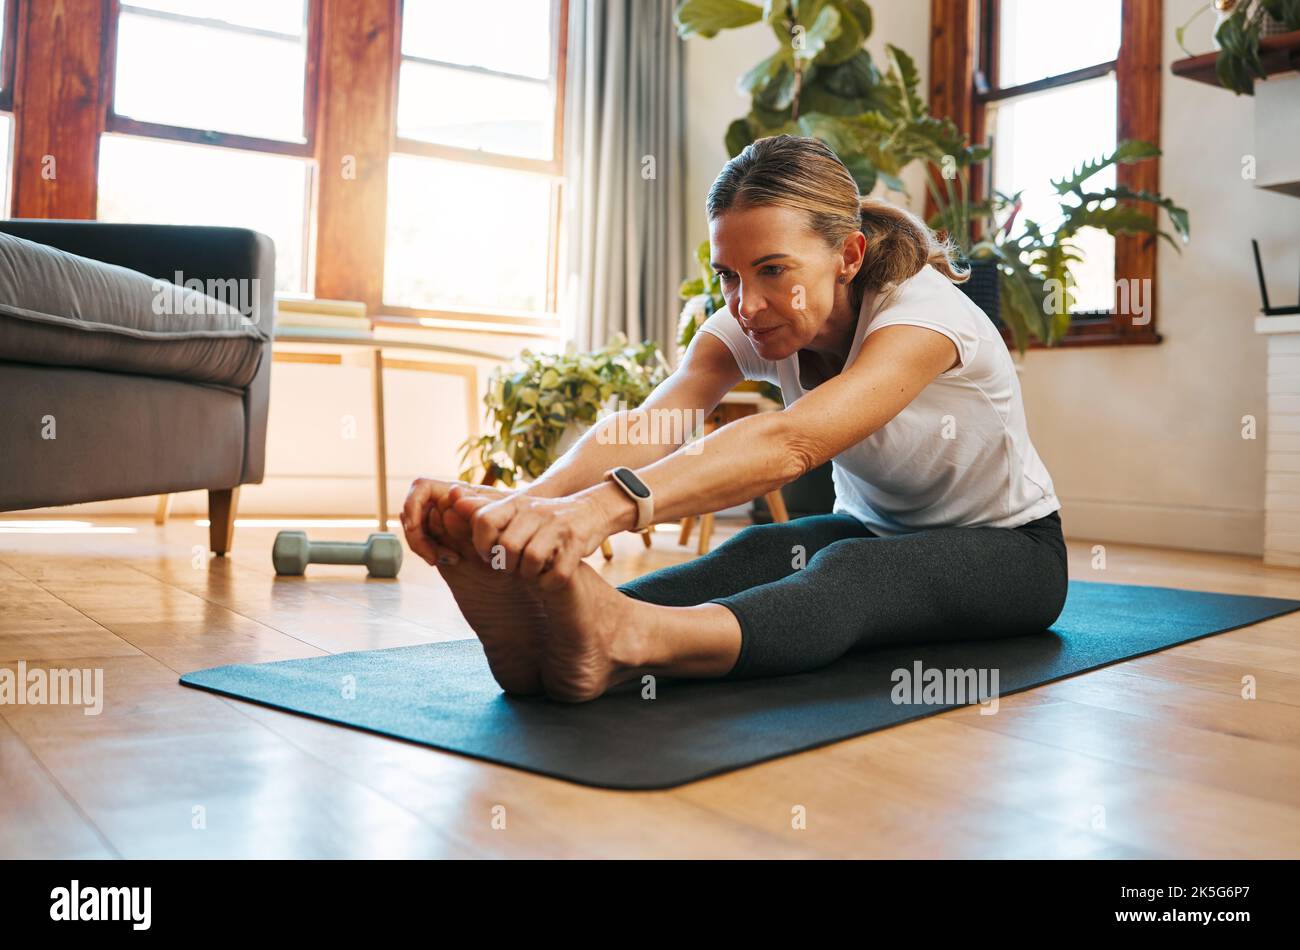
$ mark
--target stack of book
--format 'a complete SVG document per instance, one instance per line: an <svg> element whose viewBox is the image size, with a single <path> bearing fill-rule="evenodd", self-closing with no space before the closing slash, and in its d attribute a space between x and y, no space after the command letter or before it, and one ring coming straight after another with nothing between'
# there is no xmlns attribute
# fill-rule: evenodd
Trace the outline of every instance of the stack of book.
<svg viewBox="0 0 1300 950"><path fill-rule="evenodd" d="M328 337L369 338L373 335L364 302L353 301L318 299L279 299L276 303L276 334L289 335L307 335Z"/></svg>

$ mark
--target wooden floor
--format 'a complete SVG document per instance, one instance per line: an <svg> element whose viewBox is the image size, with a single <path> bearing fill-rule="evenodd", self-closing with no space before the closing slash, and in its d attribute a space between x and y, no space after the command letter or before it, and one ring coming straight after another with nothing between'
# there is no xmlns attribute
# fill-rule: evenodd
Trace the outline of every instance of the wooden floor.
<svg viewBox="0 0 1300 950"><path fill-rule="evenodd" d="M855 857L1300 857L1300 613L1268 621L1007 697L992 717L971 706L667 791L630 793L595 790L179 687L178 674L218 664L267 661L449 639L469 634L436 572L409 555L399 581L369 581L355 568L314 568L307 579L274 580L268 551L277 528L240 527L232 558L210 561L202 554L207 530L184 518L159 529L149 520L95 521L95 533L16 532L0 520L0 665L103 668L108 701L99 717L72 706L0 705L0 857L814 856ZM1091 542L1070 539L1072 578L1300 598L1300 570L1265 568L1258 559L1107 544L1107 568L1095 571ZM635 536L621 535L607 573L615 582L686 557L673 534L659 533L649 553ZM365 538L365 528L320 528L313 536ZM1242 677L1255 678L1258 699L1242 699ZM806 829L791 827L796 806L806 808ZM503 805L506 828L493 827Z"/></svg>

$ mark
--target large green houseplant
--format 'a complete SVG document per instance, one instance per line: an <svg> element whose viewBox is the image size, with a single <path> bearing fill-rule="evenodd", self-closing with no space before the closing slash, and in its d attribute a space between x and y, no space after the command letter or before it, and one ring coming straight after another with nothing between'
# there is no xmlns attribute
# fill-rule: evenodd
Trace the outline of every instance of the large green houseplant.
<svg viewBox="0 0 1300 950"><path fill-rule="evenodd" d="M513 488L517 481L538 478L579 434L609 410L638 407L670 371L655 341L631 344L619 333L606 346L590 352L536 353L524 349L517 364L494 369L484 398L489 431L462 442L462 480L471 480L481 468L486 483L500 481Z"/></svg>
<svg viewBox="0 0 1300 950"><path fill-rule="evenodd" d="M869 52L862 47L874 26L870 7L862 0L766 0L762 5L739 0L683 0L674 11L679 36L712 38L720 31L764 22L772 29L778 48L741 76L737 86L752 98L749 113L730 122L725 134L726 147L732 157L757 138L783 133L822 138L842 130L844 137L837 151L864 194L871 191L882 173L865 150L854 147L852 128L862 114L881 111L890 115L897 106Z"/></svg>
<svg viewBox="0 0 1300 950"><path fill-rule="evenodd" d="M1060 341L1068 329L1075 285L1072 267L1083 260L1072 238L1084 227L1097 227L1111 234L1159 234L1178 246L1150 212L1163 208L1181 239L1187 240L1187 213L1162 196L1119 186L1090 190L1088 180L1107 167L1155 158L1159 149L1140 141L1123 141L1113 154L1089 161L1052 184L1060 198L1060 218L1050 222L1019 221L1020 197L997 194L980 201L972 200L971 175L982 170L990 155L987 146L971 144L950 119L931 115L920 91L920 75L910 55L888 44L886 68L880 71L865 50L849 50L849 43L861 44L870 33L870 11L864 3L829 0L772 0L761 8L743 0L683 0L676 12L680 34L711 37L721 30L766 20L783 45L742 77L739 86L755 97L751 113L728 126L725 145L733 157L756 137L785 133L819 138L845 160L864 195L880 181L890 190L905 194L901 172L916 163L925 169L924 181L934 212L927 223L950 238L976 274L994 267L1001 304L996 314L1009 328L1022 356L1033 337L1050 346ZM704 280L683 285L683 297L703 295L708 277L706 255ZM692 330L703 307L689 300L682 326Z"/></svg>

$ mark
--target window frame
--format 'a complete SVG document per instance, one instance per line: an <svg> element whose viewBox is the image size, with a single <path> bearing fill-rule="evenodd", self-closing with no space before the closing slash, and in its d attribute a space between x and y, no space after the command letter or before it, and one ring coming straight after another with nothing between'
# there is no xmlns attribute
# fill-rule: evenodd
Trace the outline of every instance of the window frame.
<svg viewBox="0 0 1300 950"><path fill-rule="evenodd" d="M306 0L307 10L303 97L303 143L138 120L118 114L115 109L118 26L122 9L122 0L105 0L102 32L100 90L103 112L103 122L99 137L110 134L249 152L265 153L303 159L307 164L302 243L303 292L289 292L294 296L313 294L315 279L315 257L313 243L317 215L315 145L320 86L317 82L321 41L321 18L322 0ZM158 13L159 18L188 23L205 23L207 18ZM97 140L95 152L96 206L98 200L99 147ZM258 33L253 29L221 24L236 32Z"/></svg>
<svg viewBox="0 0 1300 950"><path fill-rule="evenodd" d="M503 331L539 332L550 335L559 332L562 325L558 314L559 280L559 242L564 186L564 126L569 0L548 0L551 6L551 32L550 65L547 81L553 104L552 154L550 159L535 159L402 137L398 133L397 107L402 62L406 60L494 75L496 71L402 54L403 0L396 0L395 40L392 47L392 74L393 106L391 120L391 153L456 162L549 178L550 202L550 236L548 241L547 282L544 310L538 313L442 308L411 307L387 303L383 298L383 272L380 276L380 311L386 316L397 318L388 322L405 327L422 320L464 323L468 329L475 324L498 327Z"/></svg>
<svg viewBox="0 0 1300 950"><path fill-rule="evenodd" d="M16 71L15 61L17 50L17 37L19 21L19 5L22 0L6 0L5 8L3 12L4 26L3 40L0 44L0 112L13 112Z"/></svg>
<svg viewBox="0 0 1300 950"><path fill-rule="evenodd" d="M147 124L115 115L111 104L116 81L117 25L121 0L63 0L62 6L11 0L13 63L14 130L12 212L17 217L95 219L97 215L100 140L107 133L194 145L278 154L308 162L310 190L304 247L307 292L318 298L339 298L364 302L374 324L413 329L435 327L558 339L564 327L556 306L562 207L568 0L550 0L555 41L552 50L555 120L553 159L545 168L501 156L488 162L554 176L548 258L548 310L536 313L446 311L391 307L383 304L388 164L397 147L395 107L400 56L400 0L309 1L304 143L290 143L178 126ZM58 154L58 178L41 176L45 158ZM340 161L355 170L351 176L339 175ZM84 75L98 78L88 89L78 81ZM427 142L412 150L423 153Z"/></svg>
<svg viewBox="0 0 1300 950"><path fill-rule="evenodd" d="M1117 92L1117 141L1138 137L1159 146L1162 22L1161 0L1122 0L1121 43L1116 59L1007 88L997 86L998 48L1001 0L932 0L931 101L934 114L949 117L976 142L987 142L990 104L1027 94L1060 87L1115 73ZM1066 334L1053 348L1089 345L1154 344L1163 340L1157 329L1156 235L1120 235L1115 238L1115 264L1116 298L1121 280L1146 282L1142 297L1149 307L1150 322L1138 326L1115 305L1110 311L1076 313ZM1116 166L1118 184L1158 193L1159 157L1146 162ZM972 184L972 195L977 201L989 193L992 164ZM1001 330L1008 345L1015 345L1009 327ZM1047 348L1040 341L1032 340L1031 349Z"/></svg>
<svg viewBox="0 0 1300 950"><path fill-rule="evenodd" d="M124 134L196 144L309 158L314 155L319 92L318 73L321 36L321 0L306 0L308 10L307 17L306 56L303 99L303 143L203 129L193 126L182 126L138 120L118 114L115 109L117 37L122 5L121 0L106 0L102 60L103 101L105 109L104 132ZM159 18L183 22L203 24L204 18L158 13ZM226 24L221 25L233 31L255 33L259 31Z"/></svg>

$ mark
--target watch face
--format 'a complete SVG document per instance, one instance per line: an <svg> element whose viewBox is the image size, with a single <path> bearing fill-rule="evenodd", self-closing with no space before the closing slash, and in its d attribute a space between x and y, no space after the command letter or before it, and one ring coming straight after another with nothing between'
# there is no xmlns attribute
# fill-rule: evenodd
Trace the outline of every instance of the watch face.
<svg viewBox="0 0 1300 950"><path fill-rule="evenodd" d="M614 471L614 476L630 491L638 498L650 498L650 492L647 486L628 468L619 468Z"/></svg>

